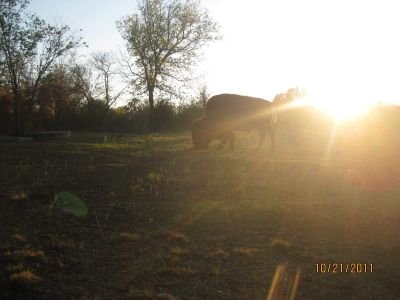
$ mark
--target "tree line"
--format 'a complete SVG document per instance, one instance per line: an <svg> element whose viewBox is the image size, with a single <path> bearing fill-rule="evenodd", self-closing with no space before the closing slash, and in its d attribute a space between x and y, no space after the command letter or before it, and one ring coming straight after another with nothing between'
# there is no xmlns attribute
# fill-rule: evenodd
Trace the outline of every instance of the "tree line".
<svg viewBox="0 0 400 300"><path fill-rule="evenodd" d="M199 51L206 43L219 39L217 24L210 18L206 10L201 7L198 1L186 0L138 0L136 13L124 17L115 24L127 44L123 55L116 55L110 52L96 52L83 59L77 56L78 49L87 46L78 33L65 24L49 24L38 16L29 12L29 0L0 0L0 131L20 135L33 130L54 130L58 129L127 131L136 132L185 129L194 118L201 116L208 94L205 86L194 96L187 98L182 91L190 78L190 71L199 56ZM117 106L123 101L125 105Z"/></svg>

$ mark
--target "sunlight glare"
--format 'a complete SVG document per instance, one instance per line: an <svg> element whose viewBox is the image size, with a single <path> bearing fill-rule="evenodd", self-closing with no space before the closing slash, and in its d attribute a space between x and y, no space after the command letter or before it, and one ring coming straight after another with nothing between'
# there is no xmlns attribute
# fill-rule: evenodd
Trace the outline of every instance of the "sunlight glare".
<svg viewBox="0 0 400 300"><path fill-rule="evenodd" d="M309 105L314 107L330 115L336 122L340 122L348 120L357 118L365 114L370 108L372 104L370 101L366 101L358 100L357 96L351 97L344 97L339 95L332 97L312 96L308 95L301 101L303 105Z"/></svg>

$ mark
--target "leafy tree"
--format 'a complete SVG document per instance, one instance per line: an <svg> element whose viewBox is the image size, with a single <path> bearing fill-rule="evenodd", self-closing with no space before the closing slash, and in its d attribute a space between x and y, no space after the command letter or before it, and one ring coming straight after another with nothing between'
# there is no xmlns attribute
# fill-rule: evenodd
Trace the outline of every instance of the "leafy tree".
<svg viewBox="0 0 400 300"><path fill-rule="evenodd" d="M33 111L38 90L41 81L44 75L56 59L64 55L72 49L77 47L83 44L80 39L71 34L69 26L60 25L52 25L48 24L37 16L26 11L30 0L0 0L0 51L1 65L6 79L13 93L15 131L17 135L22 133L26 119L31 117ZM23 104L25 109L26 115L21 115ZM23 103L24 99L27 103Z"/></svg>
<svg viewBox="0 0 400 300"><path fill-rule="evenodd" d="M155 92L174 94L172 82L185 80L184 72L192 66L199 54L199 49L208 42L219 38L216 24L209 16L207 11L201 8L198 1L188 0L139 0L137 13L126 17L117 23L120 33L127 43L127 49L133 60L132 62L126 61L130 74L135 78L133 82L142 94L147 93L150 112L150 128L154 130L153 114L155 105L154 100Z"/></svg>
<svg viewBox="0 0 400 300"><path fill-rule="evenodd" d="M276 105L284 106L298 99L304 98L306 95L305 89L301 89L297 87L295 88L291 88L289 89L284 93L277 94L274 98L273 101Z"/></svg>
<svg viewBox="0 0 400 300"><path fill-rule="evenodd" d="M76 115L82 106L83 97L75 82L75 79L71 71L71 61L59 61L53 65L43 78L40 85L37 97L37 101L39 108L37 114L38 120L37 125L40 127L56 129L72 128L70 123L78 123L74 121ZM75 128L79 124L74 124Z"/></svg>
<svg viewBox="0 0 400 300"><path fill-rule="evenodd" d="M277 109L279 117L278 116L280 126L286 129L290 139L294 141L296 145L299 145L304 136L304 129L311 119L310 116L309 109L308 109L302 105L294 105L296 101L298 101L306 96L306 91L303 89L297 87L295 88L290 88L285 92L277 94L274 98L273 102Z"/></svg>

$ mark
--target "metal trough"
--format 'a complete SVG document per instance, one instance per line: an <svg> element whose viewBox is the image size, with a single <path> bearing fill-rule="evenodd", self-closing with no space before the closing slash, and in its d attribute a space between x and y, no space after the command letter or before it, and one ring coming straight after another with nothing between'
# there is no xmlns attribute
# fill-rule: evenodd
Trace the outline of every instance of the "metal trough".
<svg viewBox="0 0 400 300"><path fill-rule="evenodd" d="M37 132L28 134L25 136L33 138L36 141L41 141L60 140L65 140L70 138L71 136L71 131L49 131L45 132Z"/></svg>

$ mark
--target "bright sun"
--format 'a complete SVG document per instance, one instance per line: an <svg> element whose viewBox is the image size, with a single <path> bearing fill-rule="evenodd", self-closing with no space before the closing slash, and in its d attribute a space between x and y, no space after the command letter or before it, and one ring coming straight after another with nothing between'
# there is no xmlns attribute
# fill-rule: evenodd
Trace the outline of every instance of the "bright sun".
<svg viewBox="0 0 400 300"><path fill-rule="evenodd" d="M318 102L313 104L316 108L320 109L328 113L338 121L342 121L355 118L360 116L367 112L369 106L364 104L358 103L354 103L343 101L338 101L340 102L318 103Z"/></svg>
<svg viewBox="0 0 400 300"><path fill-rule="evenodd" d="M322 111L327 113L333 117L337 122L341 122L359 117L365 114L371 108L371 103L367 101L357 101L356 98L349 99L342 97L340 95L333 97L317 97L307 96L300 102L305 105L310 105Z"/></svg>

